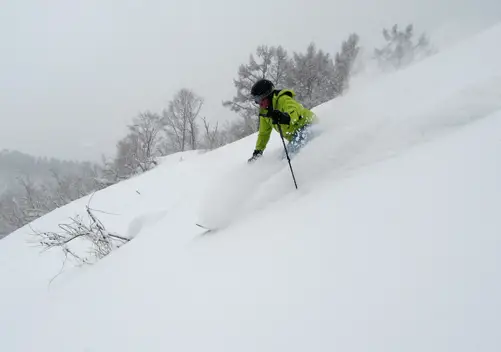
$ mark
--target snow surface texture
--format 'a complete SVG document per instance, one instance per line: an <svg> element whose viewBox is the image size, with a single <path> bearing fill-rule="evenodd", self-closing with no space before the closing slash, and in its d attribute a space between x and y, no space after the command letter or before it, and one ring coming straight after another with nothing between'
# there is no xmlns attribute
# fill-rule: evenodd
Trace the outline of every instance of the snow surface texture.
<svg viewBox="0 0 501 352"><path fill-rule="evenodd" d="M23 228L0 242L0 351L455 351L501 351L501 216L501 46L501 24L467 41L406 70L380 78L369 85L353 88L348 95L314 109L322 120L321 135L292 160L300 189L295 191L287 164L279 159L282 146L275 134L262 160L252 165L245 164L255 144L255 135L209 153L190 152L166 157L157 169L94 194L91 206L110 213L98 215L108 229L136 238L92 267L68 268L48 285L61 266L61 255L56 251L41 254L27 244L29 228ZM44 216L30 225L39 230L57 230L57 224L84 210L88 196ZM221 228L212 235L195 226L196 221Z"/></svg>

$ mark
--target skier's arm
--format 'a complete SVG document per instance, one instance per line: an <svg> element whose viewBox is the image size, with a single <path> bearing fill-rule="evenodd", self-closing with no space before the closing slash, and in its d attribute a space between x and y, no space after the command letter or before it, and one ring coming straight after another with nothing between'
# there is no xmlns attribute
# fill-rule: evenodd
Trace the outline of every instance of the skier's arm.
<svg viewBox="0 0 501 352"><path fill-rule="evenodd" d="M298 102L291 98L287 96L284 96L282 104L283 104L282 110L290 116L290 124L295 124L302 116L302 112L303 108Z"/></svg>
<svg viewBox="0 0 501 352"><path fill-rule="evenodd" d="M264 151L270 138L272 127L270 121L262 116L260 116L260 119L258 136L255 149L260 151Z"/></svg>

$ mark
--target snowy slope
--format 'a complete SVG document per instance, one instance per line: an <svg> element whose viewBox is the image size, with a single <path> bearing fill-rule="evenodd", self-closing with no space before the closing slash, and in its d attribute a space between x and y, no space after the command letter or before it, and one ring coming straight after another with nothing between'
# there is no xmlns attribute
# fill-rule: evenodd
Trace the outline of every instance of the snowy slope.
<svg viewBox="0 0 501 352"><path fill-rule="evenodd" d="M0 277L2 297L0 301L0 350L4 351L319 351L499 351L501 347L501 280L501 219L498 215L501 203L501 48L491 44L501 41L501 25L408 69L351 90L350 94L315 109L322 120L319 137L293 160L300 190L294 190L287 165L277 159L281 146L275 135L262 161L251 166L244 163L253 149L255 135L209 153L192 152L170 156L155 170L95 194L91 206L113 214L98 214L108 228L136 239L93 266L75 270L69 267L48 286L48 281L60 270L61 258L56 252L37 256L37 250L26 246L28 228L20 230L0 242ZM87 197L55 211L31 224L37 229L53 230L70 216L83 212ZM201 230L193 224L198 221L223 228L212 235L200 237Z"/></svg>

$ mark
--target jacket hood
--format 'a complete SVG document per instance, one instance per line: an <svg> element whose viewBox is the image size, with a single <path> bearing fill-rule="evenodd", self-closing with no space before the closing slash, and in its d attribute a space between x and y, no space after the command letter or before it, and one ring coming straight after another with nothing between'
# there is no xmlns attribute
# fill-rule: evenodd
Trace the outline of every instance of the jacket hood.
<svg viewBox="0 0 501 352"><path fill-rule="evenodd" d="M293 99L296 95L295 92L291 89L285 89L277 91L278 93L275 95L278 97L285 95L288 95L292 97Z"/></svg>

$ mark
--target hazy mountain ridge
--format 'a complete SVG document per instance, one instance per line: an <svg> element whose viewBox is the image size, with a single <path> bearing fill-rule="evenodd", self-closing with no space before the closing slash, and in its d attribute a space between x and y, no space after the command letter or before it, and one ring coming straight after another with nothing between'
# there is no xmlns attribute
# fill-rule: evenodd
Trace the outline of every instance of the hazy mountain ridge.
<svg viewBox="0 0 501 352"><path fill-rule="evenodd" d="M1 150L0 155L0 238L4 237L23 223L14 208L22 208L22 204L26 197L28 187L32 188L35 193L33 202L38 202L40 197L38 193L43 194L45 199L49 198L62 184L68 185L69 180L78 181L82 190L89 190L94 188L96 176L100 173L100 166L87 162L81 162L62 160L55 158L37 157L14 150ZM38 211L49 210L49 207L43 207ZM13 223L13 218L18 219L17 226ZM68 187L67 192L63 192L67 197L71 187ZM49 201L54 205L54 201Z"/></svg>

